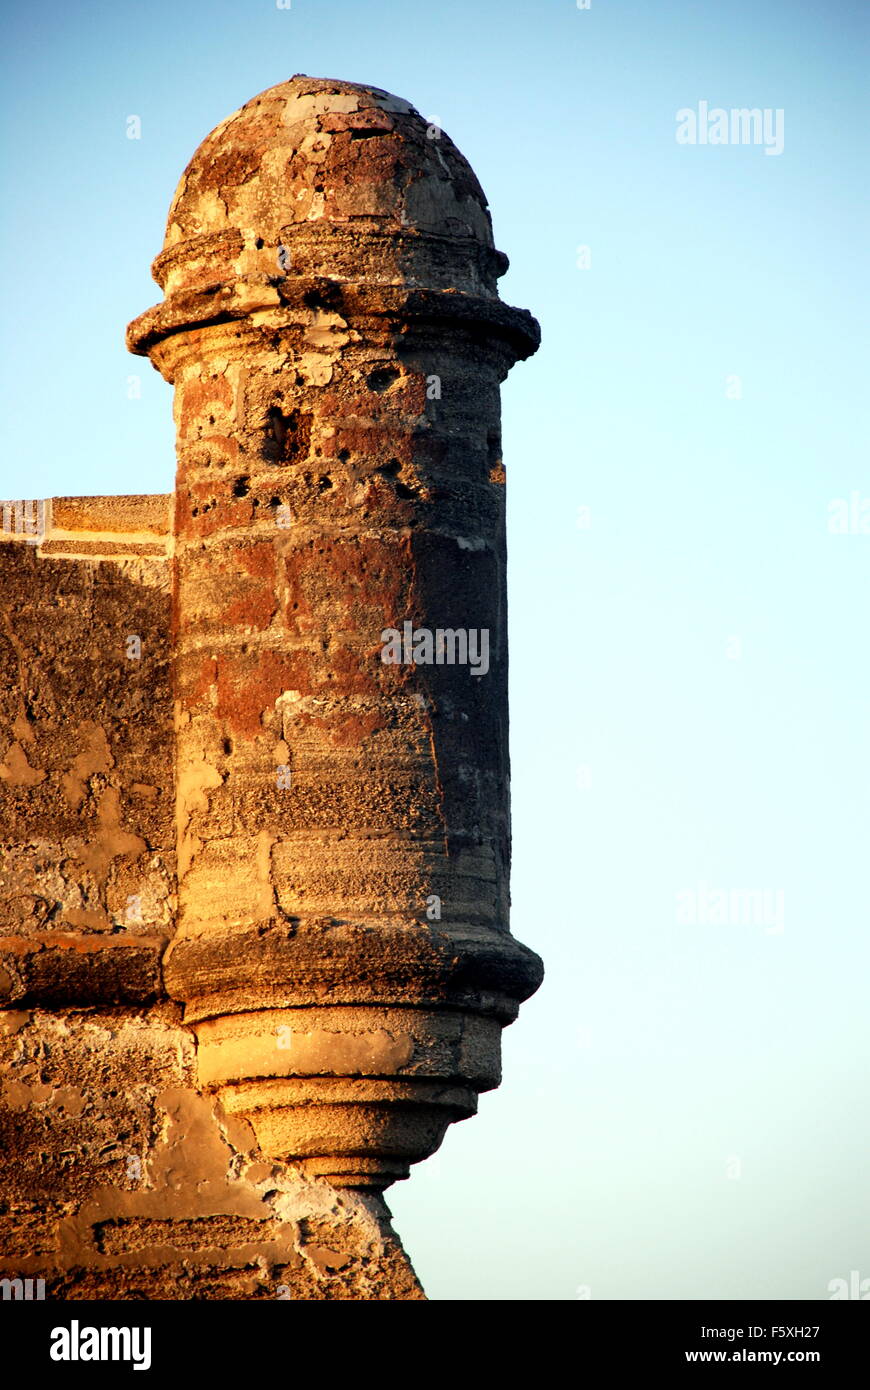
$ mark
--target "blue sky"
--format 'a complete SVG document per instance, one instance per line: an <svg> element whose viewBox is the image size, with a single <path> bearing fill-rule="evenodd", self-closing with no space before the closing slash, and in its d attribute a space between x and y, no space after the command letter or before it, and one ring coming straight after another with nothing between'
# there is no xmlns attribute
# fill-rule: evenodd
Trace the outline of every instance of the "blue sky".
<svg viewBox="0 0 870 1390"><path fill-rule="evenodd" d="M9 8L3 68L3 277L9 327L3 347L4 497L171 490L175 471L170 387L124 348L125 324L160 297L149 275L177 178L207 131L254 94L299 72L374 83L407 98L445 129L472 163L490 199L497 243L512 259L501 296L536 313L544 335L538 356L515 368L503 391L509 497L515 934L544 955L549 978L505 1036L505 1082L390 1199L398 1227L432 1298L821 1298L854 1268L870 1279L866 1093L870 940L867 884L870 531L830 532L830 503L870 495L866 420L868 11L863 3L757 0L642 3L441 3L329 0L115 3ZM678 145L675 112L699 105L783 110L784 148ZM677 921L678 893L783 893L783 930L764 920ZM140 116L142 139L126 139L128 116ZM132 373L141 375L141 398L127 398Z"/></svg>

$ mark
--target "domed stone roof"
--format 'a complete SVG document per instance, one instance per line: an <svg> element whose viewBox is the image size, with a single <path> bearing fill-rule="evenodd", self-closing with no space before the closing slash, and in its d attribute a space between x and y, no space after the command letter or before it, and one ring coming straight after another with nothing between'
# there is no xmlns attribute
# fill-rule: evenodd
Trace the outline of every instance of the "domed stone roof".
<svg viewBox="0 0 870 1390"><path fill-rule="evenodd" d="M507 258L495 250L486 198L471 167L445 133L425 120L410 103L371 86L299 75L254 97L221 124L202 142L181 178L169 212L163 253L155 261L155 278L169 292L203 283L193 264L199 251L215 250L213 238L230 238L242 255L242 273L259 266L332 276L341 280L363 279L495 295L495 280L507 266Z"/></svg>
<svg viewBox="0 0 870 1390"><path fill-rule="evenodd" d="M445 133L427 123L410 103L376 88L347 82L297 76L254 97L221 124L202 142L182 177L169 214L165 247L197 235L240 225L253 215L261 219L261 232L274 236L285 227L325 220L338 224L361 224L383 232L408 228L432 234L472 237L492 247L492 230L485 196L472 169Z"/></svg>
<svg viewBox="0 0 870 1390"><path fill-rule="evenodd" d="M171 204L163 248L151 270L164 292L164 302L138 317L127 329L128 349L144 356L166 338L203 324L246 318L252 324L261 314L317 296L333 304L337 293L350 313L355 303L367 313L401 302L407 311L483 323L510 338L514 356L526 356L537 347L540 330L530 315L500 302L496 282L508 267L507 257L495 248L486 197L472 169L445 132L425 120L410 103L372 86L298 75L253 98L207 135L186 168Z"/></svg>

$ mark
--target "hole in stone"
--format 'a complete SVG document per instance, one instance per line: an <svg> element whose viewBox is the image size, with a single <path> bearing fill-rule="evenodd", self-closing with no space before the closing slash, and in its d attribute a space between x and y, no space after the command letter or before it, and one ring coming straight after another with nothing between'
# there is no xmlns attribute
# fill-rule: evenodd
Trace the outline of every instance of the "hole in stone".
<svg viewBox="0 0 870 1390"><path fill-rule="evenodd" d="M351 456L350 451L346 449L341 449L338 453L338 457L340 461L345 462L349 460Z"/></svg>
<svg viewBox="0 0 870 1390"><path fill-rule="evenodd" d="M320 477L318 484L318 491L322 493L326 490L331 489L333 485L331 477L325 475Z"/></svg>
<svg viewBox="0 0 870 1390"><path fill-rule="evenodd" d="M268 458L276 458L286 462L305 457L309 451L312 420L311 412L304 412L295 407L285 416L277 406L269 409L268 416L272 440L265 440L264 454Z"/></svg>
<svg viewBox="0 0 870 1390"><path fill-rule="evenodd" d="M397 482L395 488L396 494L399 498L406 499L414 499L417 495L415 490L400 482Z"/></svg>
<svg viewBox="0 0 870 1390"><path fill-rule="evenodd" d="M225 755L229 755L233 752L233 747L232 740L228 738L223 740L223 751Z"/></svg>
<svg viewBox="0 0 870 1390"><path fill-rule="evenodd" d="M245 497L249 492L248 484L250 480L249 476L247 475L236 480L233 489L233 495L238 498Z"/></svg>
<svg viewBox="0 0 870 1390"><path fill-rule="evenodd" d="M270 499L269 504L270 507L277 507L281 505L279 497L275 496Z"/></svg>
<svg viewBox="0 0 870 1390"><path fill-rule="evenodd" d="M384 367L371 371L367 378L367 384L370 390L377 392L382 392L388 389L400 374L396 368Z"/></svg>
<svg viewBox="0 0 870 1390"><path fill-rule="evenodd" d="M257 237L255 243L255 248L259 250L263 248L264 242L261 237Z"/></svg>
<svg viewBox="0 0 870 1390"><path fill-rule="evenodd" d="M341 288L339 284L325 280L320 288L307 290L303 296L303 303L310 309L316 311L326 311L330 312L336 310L341 305Z"/></svg>
<svg viewBox="0 0 870 1390"><path fill-rule="evenodd" d="M283 446L287 430L286 423L280 410L276 407L270 407L268 414L271 430L273 435L279 446Z"/></svg>
<svg viewBox="0 0 870 1390"><path fill-rule="evenodd" d="M392 458L386 464L379 467L376 471L383 476L391 478L396 478L401 471L402 465L398 459Z"/></svg>
<svg viewBox="0 0 870 1390"><path fill-rule="evenodd" d="M364 128L362 129L354 129L350 131L351 140L358 140L385 136L389 134L390 132L377 128Z"/></svg>

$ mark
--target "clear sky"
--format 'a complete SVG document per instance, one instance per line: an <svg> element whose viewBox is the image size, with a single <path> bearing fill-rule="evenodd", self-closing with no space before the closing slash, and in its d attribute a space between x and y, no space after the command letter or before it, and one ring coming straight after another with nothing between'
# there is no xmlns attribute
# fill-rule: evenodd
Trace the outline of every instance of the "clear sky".
<svg viewBox="0 0 870 1390"><path fill-rule="evenodd" d="M388 1194L398 1228L433 1299L827 1298L832 1279L870 1276L868 941L870 490L867 445L867 83L870 12L863 0L596 0L584 11L572 0L291 0L161 0L31 5L4 7L2 280L8 328L3 340L3 497L171 491L175 469L170 387L123 347L125 324L160 297L149 274L176 181L202 137L248 98L298 72L372 83L404 96L444 128L472 163L491 201L497 245L512 258L501 295L541 319L540 353L514 370L503 391L509 499L515 935L545 956L548 979L505 1036L504 1085L481 1100L480 1118L451 1128L440 1153ZM713 108L781 111L782 146L677 143L677 111ZM141 140L127 139L128 116L140 117ZM141 398L129 399L129 375L141 375ZM853 504L841 533L837 498Z"/></svg>

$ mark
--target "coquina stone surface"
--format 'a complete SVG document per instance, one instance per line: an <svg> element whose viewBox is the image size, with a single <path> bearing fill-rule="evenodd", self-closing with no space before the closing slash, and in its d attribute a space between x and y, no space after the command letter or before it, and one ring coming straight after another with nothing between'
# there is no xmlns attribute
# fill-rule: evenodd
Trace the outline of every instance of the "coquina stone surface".
<svg viewBox="0 0 870 1390"><path fill-rule="evenodd" d="M500 1032L542 980L540 959L509 935L509 793L504 493L498 388L511 366L539 345L535 319L499 301L496 284L508 261L494 246L486 197L454 144L403 100L364 85L297 77L250 101L205 139L180 180L154 271L165 298L130 325L127 341L173 384L179 470L174 498L58 499L0 535L5 686L0 791L4 808L0 969L5 1076L0 1124L16 1167L0 1181L0 1274L47 1277L50 1297L421 1298L421 1292L379 1194L437 1148L449 1123L474 1114L479 1093L500 1083Z"/></svg>

